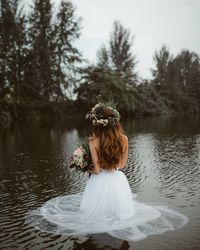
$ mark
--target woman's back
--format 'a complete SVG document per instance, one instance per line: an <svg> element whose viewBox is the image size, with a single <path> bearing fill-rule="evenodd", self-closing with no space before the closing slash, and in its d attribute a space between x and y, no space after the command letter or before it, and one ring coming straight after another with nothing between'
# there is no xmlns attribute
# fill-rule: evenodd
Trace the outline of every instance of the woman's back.
<svg viewBox="0 0 200 250"><path fill-rule="evenodd" d="M100 140L99 138L94 136L89 138L89 144L92 160L93 163L95 167L96 172L98 173L100 168L109 170L118 169L124 168L126 165L128 157L128 139L126 135L122 135L122 152L120 156L119 157L119 161L111 168L105 168L101 163L101 153L100 144Z"/></svg>

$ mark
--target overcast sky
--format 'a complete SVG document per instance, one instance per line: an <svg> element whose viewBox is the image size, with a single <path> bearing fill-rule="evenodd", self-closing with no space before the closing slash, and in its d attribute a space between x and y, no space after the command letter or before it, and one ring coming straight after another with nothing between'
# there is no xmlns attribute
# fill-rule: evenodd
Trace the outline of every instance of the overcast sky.
<svg viewBox="0 0 200 250"><path fill-rule="evenodd" d="M76 15L82 17L82 33L80 39L76 43L79 49L90 62L95 62L97 51L103 43L107 44L109 39L113 23L116 20L120 20L124 27L129 29L131 34L135 36L132 49L138 60L137 70L141 77L147 78L151 77L151 72L150 70L153 66L153 57L155 50L159 50L163 44L167 45L171 52L171 53L176 54L182 50L180 49L188 49L196 52L200 55L200 0L71 0L76 8ZM61 0L50 0L58 4ZM25 3L32 2L32 0L24 0Z"/></svg>
<svg viewBox="0 0 200 250"><path fill-rule="evenodd" d="M83 28L81 37L77 43L78 48L82 51L84 56L93 62L95 62L97 49L99 49L102 43L107 43L109 39L110 34L114 20L120 20L124 26L130 30L131 34L135 36L133 48L133 53L136 54L138 61L137 70L142 77L151 77L150 68L154 67L152 60L155 50L159 50L163 44L167 45L173 54L177 54L181 49L186 48L200 54L200 0L73 0L73 2L76 7L76 14L83 18L82 24Z"/></svg>

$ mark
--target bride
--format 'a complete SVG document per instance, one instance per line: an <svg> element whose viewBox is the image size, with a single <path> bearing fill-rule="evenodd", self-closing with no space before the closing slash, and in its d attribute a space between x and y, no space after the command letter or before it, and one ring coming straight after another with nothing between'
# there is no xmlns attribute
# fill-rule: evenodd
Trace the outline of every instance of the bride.
<svg viewBox="0 0 200 250"><path fill-rule="evenodd" d="M129 183L125 175L121 170L126 167L128 158L128 139L124 132L120 123L120 116L117 110L102 103L97 103L85 117L91 120L93 127L92 135L88 139L91 156L94 168L88 171L92 174L88 179L83 193L79 193L71 195L59 196L48 201L41 207L29 213L27 218L31 224L41 230L58 234L73 235L82 235L102 233L107 233L114 237L125 240L136 241L141 240L152 234L160 234L169 230L171 231L182 227L188 222L188 218L182 214L165 206L151 206L140 202L136 200L136 195L132 193Z"/></svg>

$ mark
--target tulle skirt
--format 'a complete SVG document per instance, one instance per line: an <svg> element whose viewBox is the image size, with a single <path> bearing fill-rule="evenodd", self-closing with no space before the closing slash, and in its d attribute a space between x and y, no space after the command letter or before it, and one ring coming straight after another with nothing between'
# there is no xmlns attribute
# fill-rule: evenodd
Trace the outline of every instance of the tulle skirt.
<svg viewBox="0 0 200 250"><path fill-rule="evenodd" d="M97 175L93 173L87 181L84 192L71 195L60 196L52 199L43 204L41 207L28 213L26 217L27 222L31 224L40 230L57 234L74 235L84 235L102 233L107 233L114 237L124 240L136 241L141 240L152 234L160 234L169 230L171 231L182 227L188 222L188 218L179 212L171 209L166 206L162 206L148 205L137 201L136 196L132 192L127 179L123 172L119 170L117 170L110 172L103 170Z"/></svg>

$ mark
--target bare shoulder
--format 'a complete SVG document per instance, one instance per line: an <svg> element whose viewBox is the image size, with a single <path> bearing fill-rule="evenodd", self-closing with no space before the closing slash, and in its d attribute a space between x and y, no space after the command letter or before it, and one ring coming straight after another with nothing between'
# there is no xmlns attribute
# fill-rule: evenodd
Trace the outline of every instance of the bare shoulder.
<svg viewBox="0 0 200 250"><path fill-rule="evenodd" d="M99 139L96 137L90 137L88 140L90 146L96 146L97 147L99 143Z"/></svg>
<svg viewBox="0 0 200 250"><path fill-rule="evenodd" d="M128 138L124 133L123 135L123 139L125 144L129 143L128 142Z"/></svg>
<svg viewBox="0 0 200 250"><path fill-rule="evenodd" d="M128 142L128 138L124 133L123 135L124 141Z"/></svg>
<svg viewBox="0 0 200 250"><path fill-rule="evenodd" d="M127 147L128 149L128 137L125 135L123 135L123 147L125 151L126 149Z"/></svg>

